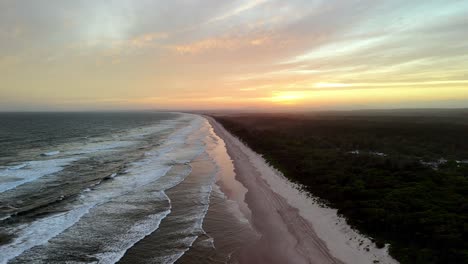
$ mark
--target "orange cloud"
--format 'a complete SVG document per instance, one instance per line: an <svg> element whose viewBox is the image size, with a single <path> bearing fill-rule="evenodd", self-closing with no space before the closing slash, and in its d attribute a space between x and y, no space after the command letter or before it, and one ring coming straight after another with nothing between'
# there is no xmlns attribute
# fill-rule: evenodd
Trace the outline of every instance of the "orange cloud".
<svg viewBox="0 0 468 264"><path fill-rule="evenodd" d="M261 36L256 38L242 37L218 37L210 38L202 40L188 44L182 45L177 45L170 47L175 51L180 54L197 54L205 52L212 50L235 50L246 47L259 46L266 45L271 42L271 36Z"/></svg>
<svg viewBox="0 0 468 264"><path fill-rule="evenodd" d="M166 39L169 37L169 34L164 32L156 32L154 33L149 33L142 35L141 35L130 40L130 42L131 46L139 48L147 46L154 42L155 40Z"/></svg>

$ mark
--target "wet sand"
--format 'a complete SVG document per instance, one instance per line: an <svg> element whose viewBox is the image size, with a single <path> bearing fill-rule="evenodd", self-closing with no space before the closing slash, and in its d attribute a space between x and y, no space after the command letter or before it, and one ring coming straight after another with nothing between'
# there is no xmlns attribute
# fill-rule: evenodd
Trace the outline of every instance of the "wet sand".
<svg viewBox="0 0 468 264"><path fill-rule="evenodd" d="M177 260L177 264L235 263L237 263L235 259L231 257L236 252L241 248L256 240L257 236L248 223L237 217L234 211L239 211L234 201L228 200L224 193L220 190L217 184L213 182L212 189L210 196L209 207L206 215L203 220L203 233L198 235L197 239L181 258ZM203 155L190 164L193 168L191 176L195 180L204 175L215 173L215 164L207 155Z"/></svg>
<svg viewBox="0 0 468 264"><path fill-rule="evenodd" d="M244 153L232 136L219 124L211 118L207 117L215 132L218 136L224 140L227 151L233 162L236 174L236 179L244 185L247 190L245 197L245 201L250 209L251 213L251 222L256 231L262 236L253 246L242 249L237 255L238 263L343 263L332 255L325 244L317 235L312 225L301 216L298 210L290 205L285 198L279 195L272 190L267 182L261 177L260 173L252 163L246 153Z"/></svg>
<svg viewBox="0 0 468 264"><path fill-rule="evenodd" d="M259 236L252 227L249 221L250 217L250 212L244 200L246 190L241 183L236 180L232 161L227 152L223 140L218 137L214 132L207 120L205 125L209 132L209 136L205 138L205 153L201 156L191 163L192 171L192 175L197 178L201 177L208 173L214 174L215 180L212 184L212 191L210 197L209 207L206 215L203 221L203 229L206 233L200 236L190 248L176 263L180 264L215 263L239 263L236 256L244 248L248 248L258 240Z"/></svg>

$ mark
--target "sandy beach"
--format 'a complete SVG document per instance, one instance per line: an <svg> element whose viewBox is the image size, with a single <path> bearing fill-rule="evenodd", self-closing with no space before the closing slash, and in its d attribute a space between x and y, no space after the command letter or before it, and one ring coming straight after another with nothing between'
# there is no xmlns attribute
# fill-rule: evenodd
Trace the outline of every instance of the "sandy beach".
<svg viewBox="0 0 468 264"><path fill-rule="evenodd" d="M335 210L327 208L322 208L305 195L301 193L291 184L260 157L227 131L211 117L206 117L217 135L223 140L234 167L235 177L247 190L244 200L251 212L250 221L253 227L260 235L260 239L252 246L242 249L236 256L238 262L243 263L398 263L388 255L387 249L377 249L370 240L360 235L346 225L345 221L337 216Z"/></svg>

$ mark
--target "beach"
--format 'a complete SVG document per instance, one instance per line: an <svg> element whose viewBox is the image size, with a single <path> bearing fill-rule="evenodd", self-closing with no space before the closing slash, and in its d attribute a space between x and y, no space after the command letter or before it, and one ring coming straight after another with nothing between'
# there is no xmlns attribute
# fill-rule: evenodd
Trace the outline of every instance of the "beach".
<svg viewBox="0 0 468 264"><path fill-rule="evenodd" d="M244 247L236 253L238 263L398 263L388 255L388 248L378 249L371 241L350 228L345 221L336 215L336 210L321 207L311 198L300 191L277 171L269 166L262 157L255 153L227 131L211 117L206 117L217 136L222 139L234 167L235 179L246 188L245 201L251 213L250 222L255 230L259 235L259 239L248 247ZM220 185L229 184L221 179Z"/></svg>

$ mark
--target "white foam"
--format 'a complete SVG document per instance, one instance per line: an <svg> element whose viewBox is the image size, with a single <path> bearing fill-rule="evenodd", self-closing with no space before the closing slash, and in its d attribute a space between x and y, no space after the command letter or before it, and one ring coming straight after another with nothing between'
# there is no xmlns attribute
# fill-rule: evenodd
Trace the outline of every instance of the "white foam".
<svg viewBox="0 0 468 264"><path fill-rule="evenodd" d="M151 263L170 264L176 263L175 262L181 257L185 254L186 250L185 251L173 254L160 257L153 258L148 262Z"/></svg>
<svg viewBox="0 0 468 264"><path fill-rule="evenodd" d="M174 120L165 120L153 125L129 130L118 135L114 135L107 137L94 138L91 142L82 143L72 142L55 147L60 150L49 151L41 154L41 156L48 157L57 156L57 159L30 161L21 162L21 164L9 166L0 169L0 193L15 188L20 185L36 180L41 177L59 172L66 166L73 162L90 156L96 153L102 153L121 150L137 144L139 139L145 136L167 130L174 129L176 125L182 121L187 121L195 117L188 115L182 115Z"/></svg>
<svg viewBox="0 0 468 264"><path fill-rule="evenodd" d="M207 234L203 229L203 223L209 208L211 192L212 192L213 188L212 189L213 183L211 182L206 185L200 187L202 191L200 199L201 198L200 202L204 205L202 211L197 214L192 216L190 220L195 220L194 224L188 231L183 233L195 234L200 233ZM189 250L198 237L198 235L194 235L192 236L188 236L182 239L186 241L183 243L189 246L179 254L173 255L173 257L167 259L165 263L174 263L181 257L185 254L185 252ZM210 180L214 180L214 175L212 175ZM188 220L185 217L184 220Z"/></svg>
<svg viewBox="0 0 468 264"><path fill-rule="evenodd" d="M78 159L74 158L64 158L62 159L56 159L24 162L23 164L17 165L11 167L6 169L0 170L0 192L2 192L15 188L20 185L36 180L41 177L55 173L59 172L67 165Z"/></svg>
<svg viewBox="0 0 468 264"><path fill-rule="evenodd" d="M215 186L215 190L227 199L229 207L234 215L242 222L247 222L251 217L251 212L248 206L245 202L245 197L247 190L243 184L235 179L234 165L229 155L228 155L225 143L214 131L208 121L205 121L205 125L209 128L208 130L210 136L205 139L207 146L207 152L209 156L215 163L217 168L216 177L218 182ZM226 188L229 193L229 198L220 188L220 187Z"/></svg>
<svg viewBox="0 0 468 264"><path fill-rule="evenodd" d="M133 145L137 142L131 141L117 141L107 140L105 141L95 142L86 144L86 145L81 147L77 147L66 152L65 154L74 155L89 154L98 153L119 150Z"/></svg>
<svg viewBox="0 0 468 264"><path fill-rule="evenodd" d="M27 163L23 163L21 164L8 167L7 166L7 170L16 170L21 169L29 165Z"/></svg>
<svg viewBox="0 0 468 264"><path fill-rule="evenodd" d="M214 239L211 237L208 238L200 241L199 244L205 247L212 248L212 249L216 249L214 243Z"/></svg>
<svg viewBox="0 0 468 264"><path fill-rule="evenodd" d="M44 176L59 172L65 167L75 161L88 157L88 154L122 149L130 146L136 143L129 141L103 141L105 142L93 143L80 148L74 143L62 147L66 151L52 151L41 154L41 156L47 157L58 156L54 159L40 160L26 161L16 165L8 166L4 169L0 169L0 193L17 187L23 184L34 181Z"/></svg>
<svg viewBox="0 0 468 264"><path fill-rule="evenodd" d="M61 152L59 151L52 151L44 153L40 154L43 156L52 156L57 155Z"/></svg>
<svg viewBox="0 0 468 264"><path fill-rule="evenodd" d="M165 164L169 170L172 165L181 163L180 159L174 160L175 156L179 158L183 157L191 160L197 156L194 152L188 151L182 147L186 144L187 137L199 128L200 120L196 118L186 126L178 130L167 138L167 139L160 147L145 153L145 159L134 163L127 170L125 176L116 178L115 181L120 181L129 182L125 188L130 187L129 191L137 189L140 187L146 186L160 178L160 173L153 174L161 164ZM162 213L148 216L147 219L142 220L134 224L129 231L119 236L110 243L107 246L102 252L95 255L100 260L99 263L114 263L124 256L126 251L139 241L156 230L159 226L161 221L171 212L167 211ZM206 196L204 200L206 204L205 209L201 211L197 219L194 229L201 229L204 216L207 212L209 195L212 189L202 188ZM181 182L191 171L187 171L183 178L174 177L172 181L164 183L158 182L159 187L163 189L171 188ZM174 263L170 260L177 259L184 253L173 256L165 260L165 263ZM196 239L196 236L191 237L187 237L188 242L191 246ZM168 201L169 199L163 191L160 192ZM96 195L102 196L102 192L96 192ZM129 209L125 207L120 206L121 209ZM141 176L133 178L136 175Z"/></svg>
<svg viewBox="0 0 468 264"><path fill-rule="evenodd" d="M10 260L18 256L26 250L38 245L44 244L51 238L59 234L77 222L83 215L87 213L92 206L88 205L63 213L61 213L42 219L38 220L26 226L27 225L20 226L16 231L17 238L15 238L13 242L9 244L0 246L0 263L6 263Z"/></svg>
<svg viewBox="0 0 468 264"><path fill-rule="evenodd" d="M122 258L127 250L133 246L139 241L145 237L149 235L159 228L161 221L171 212L168 210L158 214L154 214L149 216L145 219L138 222L126 233L120 236L117 240L112 242L112 248L108 251L94 255L99 259L99 263L106 264L108 263L111 264L115 263Z"/></svg>
<svg viewBox="0 0 468 264"><path fill-rule="evenodd" d="M78 222L84 215L89 213L91 209L123 196L158 180L169 171L174 163L172 158L179 157L194 159L196 152L185 151L181 154L174 153L174 150L182 149L189 134L200 126L200 118L191 117L193 121L172 133L162 145L148 152L144 159L130 164L124 176L115 178L105 184L97 186L95 190L89 189L82 193L78 200L72 205L72 209L66 212L57 214L40 219L28 225L12 227L11 232L17 236L11 243L0 246L0 263L4 263L28 250L35 246L42 245ZM146 219L138 222L113 245L113 249L100 255L101 263L112 263L122 257L126 250L138 241L158 228L160 222L170 211L151 215ZM48 173L57 172L63 166L76 159L62 159L33 162L29 162L27 166L16 170L16 172L41 164ZM175 176L172 183L166 183L168 188L181 181ZM35 180L29 174L28 180ZM201 213L206 214L206 209ZM57 165L51 168L53 164Z"/></svg>
<svg viewBox="0 0 468 264"><path fill-rule="evenodd" d="M90 191L82 194L79 200L73 209L67 212L54 215L38 220L29 225L20 226L15 228L14 232L17 236L12 243L0 247L0 252L8 252L0 257L0 263L5 263L10 259L20 255L23 252L35 246L43 244L59 234L79 221L84 215L88 213L90 209L110 201L115 198L123 195L157 180L168 171L171 167L158 164L142 170L136 173L117 178L109 186L102 186L102 188L94 192Z"/></svg>

